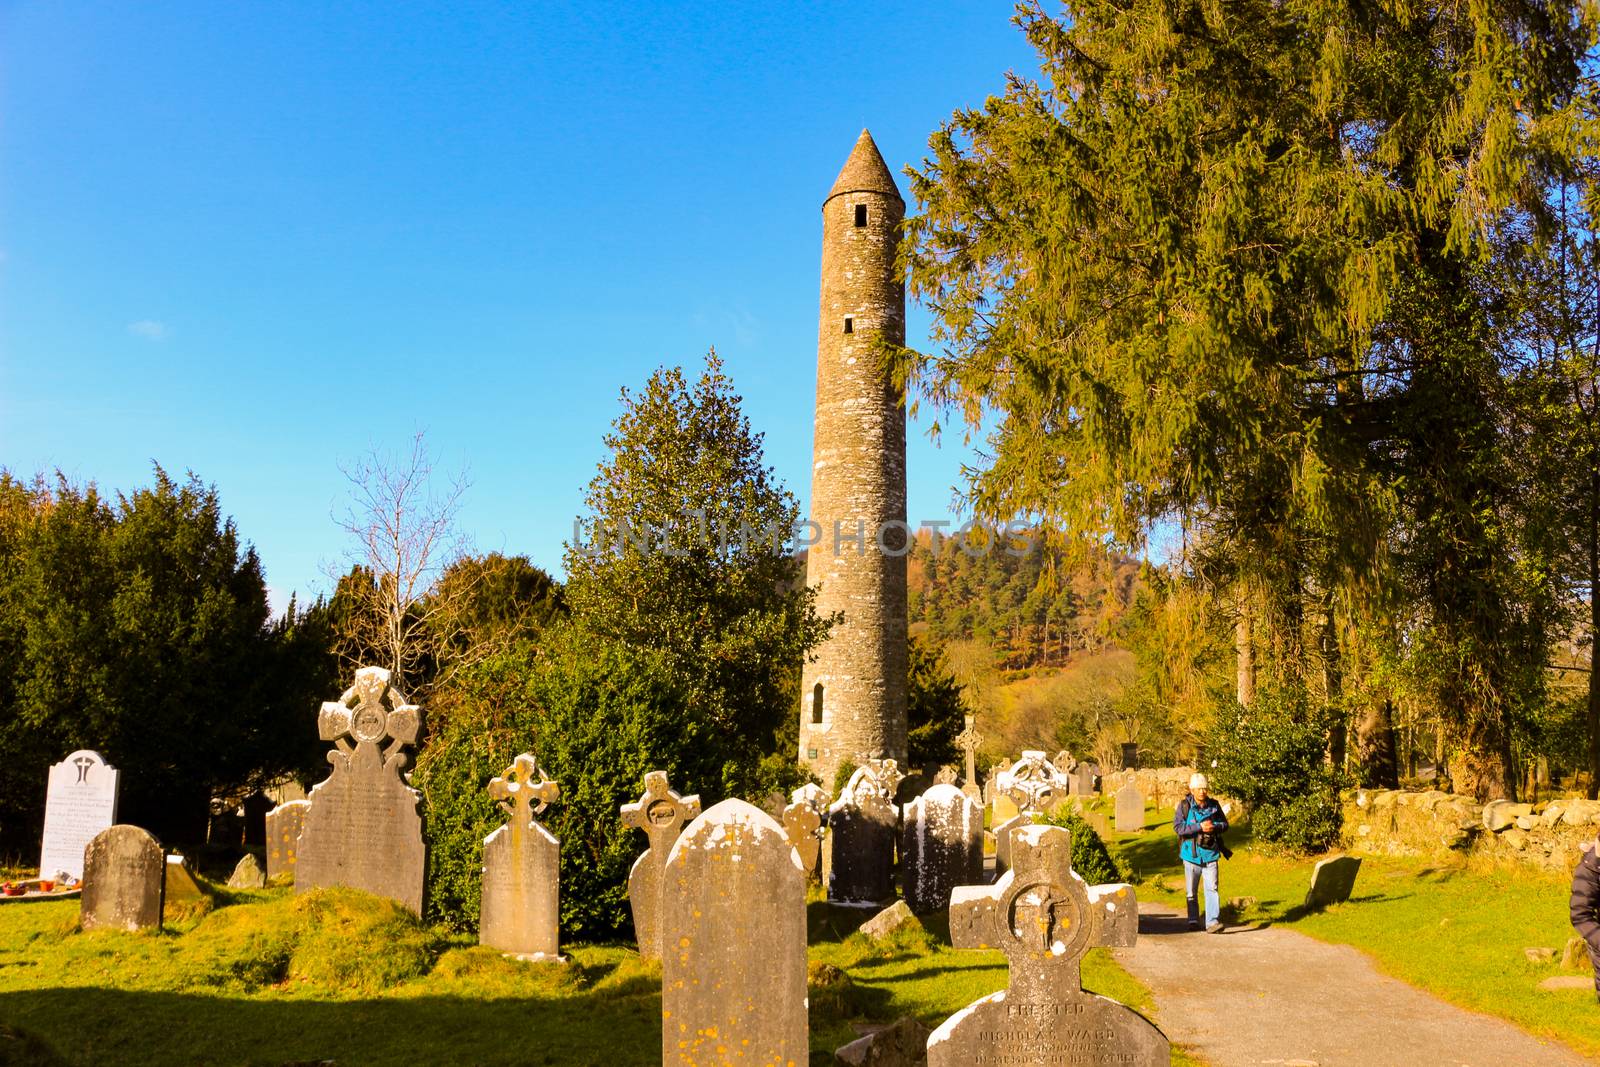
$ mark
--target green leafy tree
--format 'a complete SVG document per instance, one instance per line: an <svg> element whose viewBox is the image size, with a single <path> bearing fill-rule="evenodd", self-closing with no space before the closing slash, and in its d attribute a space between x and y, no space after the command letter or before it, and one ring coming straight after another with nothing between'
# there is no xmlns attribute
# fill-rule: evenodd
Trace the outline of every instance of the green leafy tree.
<svg viewBox="0 0 1600 1067"><path fill-rule="evenodd" d="M714 351L692 387L679 367L658 369L638 394L622 391L623 411L605 440L610 452L588 489L586 515L579 520L565 556L567 604L584 629L627 644L659 650L673 670L690 681L689 704L728 758L722 782L686 782L686 788L737 795L751 789L752 755L774 751L775 737L792 724L798 689L797 666L823 638L830 621L816 615L814 591L805 586L797 561L780 550L798 522L798 504L764 464L761 435L753 431Z"/></svg>
<svg viewBox="0 0 1600 1067"><path fill-rule="evenodd" d="M964 717L973 711L963 697L963 687L956 679L942 647L924 638L912 637L909 649L909 673L907 693L908 743L908 763L910 768L959 763L959 755L956 739L964 727Z"/></svg>
<svg viewBox="0 0 1600 1067"><path fill-rule="evenodd" d="M1250 590L1260 634L1241 642L1241 656L1264 640L1285 684L1306 684L1314 606L1339 601L1358 613L1375 588L1412 605L1391 643L1429 649L1416 661L1457 741L1461 784L1479 794L1514 792L1509 753L1514 721L1536 693L1540 588L1503 565L1517 545L1498 495L1510 485L1501 445L1503 363L1493 339L1506 278L1493 267L1549 217L1548 176L1564 169L1580 58L1593 32L1593 10L1573 4L1354 7L1326 2L1207 5L1167 0L1078 0L1054 18L1033 2L1019 5L1017 21L1040 56L1039 79L1015 77L981 109L960 111L931 138L932 155L911 177L922 211L909 221L904 253L913 292L931 307L942 352L908 361L927 399L960 412L973 429L992 425L991 460L970 485L971 504L992 521L1032 512L1065 528L1136 545L1161 520L1203 526L1215 535L1214 579Z"/></svg>
<svg viewBox="0 0 1600 1067"><path fill-rule="evenodd" d="M177 482L156 466L152 485L109 500L94 487L40 479L29 484L0 472L0 746L9 755L0 771L0 821L10 847L37 847L47 767L77 747L94 748L123 771L119 817L148 828L170 843L203 843L211 795L241 790L307 767L315 698L326 693L333 662L321 609L292 610L271 624L259 559L222 511L218 492L193 476Z"/></svg>

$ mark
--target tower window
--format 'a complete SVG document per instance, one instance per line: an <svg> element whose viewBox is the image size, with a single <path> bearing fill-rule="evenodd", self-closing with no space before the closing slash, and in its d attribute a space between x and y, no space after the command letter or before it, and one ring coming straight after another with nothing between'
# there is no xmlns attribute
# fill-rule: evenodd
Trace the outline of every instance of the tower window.
<svg viewBox="0 0 1600 1067"><path fill-rule="evenodd" d="M820 682L814 686L812 697L812 705L811 720L813 724L823 724L823 686Z"/></svg>
<svg viewBox="0 0 1600 1067"><path fill-rule="evenodd" d="M860 228L867 226L868 208L866 204L858 204L854 206L854 226Z"/></svg>
<svg viewBox="0 0 1600 1067"><path fill-rule="evenodd" d="M843 327L843 332L846 334L853 334L853 317L845 317Z"/></svg>
<svg viewBox="0 0 1600 1067"><path fill-rule="evenodd" d="M818 750L814 747L812 747L807 749L807 759L814 759L818 758Z"/></svg>

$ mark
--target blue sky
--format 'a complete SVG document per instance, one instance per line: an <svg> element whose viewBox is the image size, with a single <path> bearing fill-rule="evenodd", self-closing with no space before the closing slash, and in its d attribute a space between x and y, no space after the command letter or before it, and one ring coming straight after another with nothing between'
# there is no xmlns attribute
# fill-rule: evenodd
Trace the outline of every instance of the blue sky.
<svg viewBox="0 0 1600 1067"><path fill-rule="evenodd" d="M920 160L939 121L1001 89L1006 69L1034 69L1007 3L591 5L84 3L0 4L0 465L20 473L56 469L114 490L148 482L151 462L216 483L227 510L261 554L275 602L327 587L324 571L347 547L331 517L347 490L338 466L370 447L398 450L421 427L447 467L467 466L472 481L461 519L479 549L521 552L555 572L623 385L639 385L661 363L695 364L713 344L724 358L779 476L804 502L809 490L821 201L863 125L870 127L892 169ZM966 452L955 438L936 449L918 431L912 430L909 484L912 520L946 517ZM912 309L910 342L926 340L928 316Z"/></svg>

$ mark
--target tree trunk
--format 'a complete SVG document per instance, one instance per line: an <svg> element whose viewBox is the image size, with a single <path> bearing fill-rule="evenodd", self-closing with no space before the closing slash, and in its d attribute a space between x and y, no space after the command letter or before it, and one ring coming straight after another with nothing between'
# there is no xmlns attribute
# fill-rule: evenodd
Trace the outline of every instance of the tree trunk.
<svg viewBox="0 0 1600 1067"><path fill-rule="evenodd" d="M1324 698L1331 715L1328 750L1329 763L1337 770L1345 766L1347 743L1347 727L1346 712L1342 705L1342 663L1332 606L1325 605L1320 643L1324 685ZM1395 761L1392 716L1389 716L1388 737L1389 765L1392 773Z"/></svg>
<svg viewBox="0 0 1600 1067"><path fill-rule="evenodd" d="M1237 698L1239 703L1247 708L1253 703L1255 694L1255 668L1251 621L1244 599L1241 595L1235 634L1235 639L1237 666Z"/></svg>
<svg viewBox="0 0 1600 1067"><path fill-rule="evenodd" d="M1592 800L1600 798L1600 469L1592 469L1590 479L1588 557L1590 604L1591 644L1588 695L1588 779L1585 796Z"/></svg>
<svg viewBox="0 0 1600 1067"><path fill-rule="evenodd" d="M1393 789L1399 787L1392 703L1386 699L1375 703L1367 708L1357 729L1357 756L1359 764L1359 781L1363 787Z"/></svg>
<svg viewBox="0 0 1600 1067"><path fill-rule="evenodd" d="M1518 800L1517 775L1508 745L1498 729L1479 723L1469 726L1450 765L1455 792L1474 797L1480 803L1495 799Z"/></svg>

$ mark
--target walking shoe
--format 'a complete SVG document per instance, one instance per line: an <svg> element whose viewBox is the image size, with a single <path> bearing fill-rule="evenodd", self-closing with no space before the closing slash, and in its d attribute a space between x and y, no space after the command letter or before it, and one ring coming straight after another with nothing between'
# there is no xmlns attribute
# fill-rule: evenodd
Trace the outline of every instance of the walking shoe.
<svg viewBox="0 0 1600 1067"><path fill-rule="evenodd" d="M1220 933L1225 929L1224 924L1219 920L1211 923L1205 928L1205 932L1212 934Z"/></svg>

